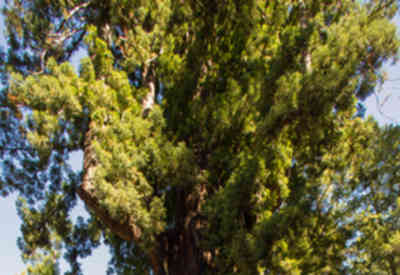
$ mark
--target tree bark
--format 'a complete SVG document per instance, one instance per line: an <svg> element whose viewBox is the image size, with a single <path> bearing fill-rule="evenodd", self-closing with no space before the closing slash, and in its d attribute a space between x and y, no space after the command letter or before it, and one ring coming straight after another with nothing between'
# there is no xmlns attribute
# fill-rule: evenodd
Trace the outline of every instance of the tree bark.
<svg viewBox="0 0 400 275"><path fill-rule="evenodd" d="M398 275L397 270L397 265L395 263L395 257L392 255L391 255L389 260L390 270L392 275Z"/></svg>
<svg viewBox="0 0 400 275"><path fill-rule="evenodd" d="M176 206L177 212L177 219L175 228L167 233L167 240L166 247L164 243L164 252L167 256L168 270L168 275L178 274L187 275L202 275L207 265L206 256L203 252L200 247L201 232L203 227L202 223L203 221L200 215L200 209L203 202L206 191L205 185L200 185L190 191L188 191L183 188L177 188L177 202Z"/></svg>

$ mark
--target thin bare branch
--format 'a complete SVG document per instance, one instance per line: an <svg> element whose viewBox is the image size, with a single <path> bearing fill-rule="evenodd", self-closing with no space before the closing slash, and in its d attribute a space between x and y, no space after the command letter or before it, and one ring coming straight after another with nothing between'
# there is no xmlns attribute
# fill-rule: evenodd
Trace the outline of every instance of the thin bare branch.
<svg viewBox="0 0 400 275"><path fill-rule="evenodd" d="M392 117L386 114L383 110L383 105L387 102L390 95L386 96L383 102L382 103L378 94L378 92L374 91L374 93L377 109L379 114L383 116L385 118L389 120L394 123L398 124L399 122L399 121ZM379 89L379 91L382 91L382 85Z"/></svg>
<svg viewBox="0 0 400 275"><path fill-rule="evenodd" d="M61 31L65 24L70 18L74 16L74 14L81 10L81 9L85 8L91 4L92 2L93 1L89 1L87 2L77 6L70 11L61 23L59 27L56 31L57 32Z"/></svg>

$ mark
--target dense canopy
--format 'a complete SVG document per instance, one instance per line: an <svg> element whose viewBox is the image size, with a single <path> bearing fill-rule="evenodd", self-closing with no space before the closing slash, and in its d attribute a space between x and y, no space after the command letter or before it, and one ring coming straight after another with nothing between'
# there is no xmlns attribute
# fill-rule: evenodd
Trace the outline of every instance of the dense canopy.
<svg viewBox="0 0 400 275"><path fill-rule="evenodd" d="M399 200L400 129L394 125L382 127L370 118L363 118L362 102L386 79L381 65L395 60L399 45L395 26L391 21L397 11L396 0L354 0L151 0L8 0L3 11L6 21L8 46L1 56L1 72L4 88L1 94L0 157L1 161L0 190L2 197L14 192L19 193L18 210L23 223L19 243L24 259L32 265L25 271L31 275L62 273L57 264L62 256L71 264L69 274L81 274L80 262L103 241L111 250L110 274L198 275L223 274L400 274L400 215ZM81 199L90 213L89 218L72 219L70 213ZM83 153L83 168L77 172L70 167L69 157L78 151ZM68 62L77 54L83 56L77 70Z"/></svg>

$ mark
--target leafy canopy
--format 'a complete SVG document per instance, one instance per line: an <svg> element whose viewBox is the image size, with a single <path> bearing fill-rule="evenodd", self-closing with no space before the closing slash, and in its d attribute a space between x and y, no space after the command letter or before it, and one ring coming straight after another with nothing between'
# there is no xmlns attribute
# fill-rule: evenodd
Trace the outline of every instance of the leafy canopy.
<svg viewBox="0 0 400 275"><path fill-rule="evenodd" d="M396 2L388 0L353 1L348 0L278 1L249 0L197 1L156 0L152 1L76 0L9 0L3 12L6 17L8 46L2 69L5 86L1 96L1 116L0 156L2 163L0 190L4 194L19 192L18 209L23 222L19 245L26 260L32 263L27 274L59 274L58 260L62 253L71 265L70 274L81 274L79 260L86 257L103 241L110 249L112 257L108 273L126 274L315 274L398 274L400 264L400 239L398 197L399 127L380 128L372 119L363 119L356 107L385 79L379 70L383 63L395 57L399 44L395 27L391 21L396 12ZM69 214L79 198L84 202L91 216L74 221ZM83 152L83 171L74 172L68 162L70 154ZM78 71L67 61L82 50L88 54L80 62Z"/></svg>

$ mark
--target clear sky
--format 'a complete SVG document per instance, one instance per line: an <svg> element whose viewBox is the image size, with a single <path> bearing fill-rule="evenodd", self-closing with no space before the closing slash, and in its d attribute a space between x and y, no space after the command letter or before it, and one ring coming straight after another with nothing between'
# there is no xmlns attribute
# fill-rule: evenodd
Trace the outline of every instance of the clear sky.
<svg viewBox="0 0 400 275"><path fill-rule="evenodd" d="M17 215L15 205L16 194L5 198L0 197L1 224L0 225L0 275L13 275L18 274L24 270L24 265L21 260L19 251L17 245L17 238L21 236L19 230L21 223ZM377 92L377 97L373 96L369 97L366 102L367 110L367 115L373 115L380 124L399 123L400 119L400 64L393 66L387 64L384 69L388 72L389 80L382 88L380 92ZM90 274L102 275L106 273L106 268L109 257L108 251L103 245L83 262L82 268L85 275ZM76 154L71 157L71 163L75 169L81 169L82 163L82 158L81 154ZM5 45L3 32L4 28L3 18L0 16L0 45ZM74 212L72 216L83 215L87 215L81 203ZM67 271L67 267L63 261L61 267L63 271ZM76 55L73 63L78 64L79 55ZM396 24L400 27L400 19L397 17Z"/></svg>

